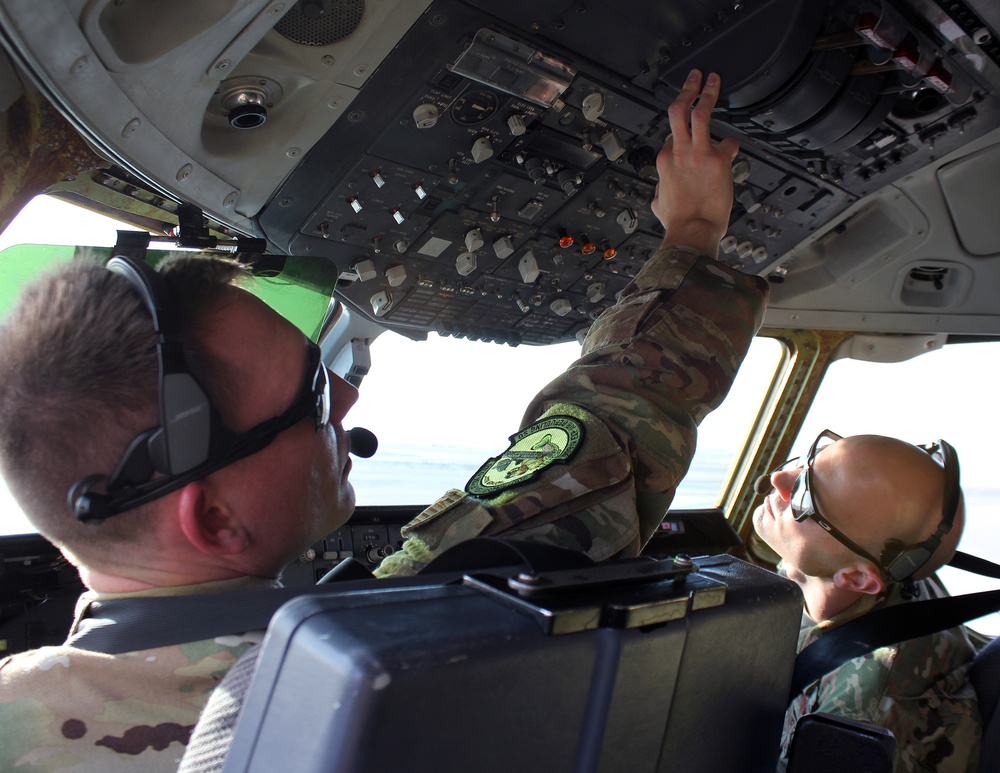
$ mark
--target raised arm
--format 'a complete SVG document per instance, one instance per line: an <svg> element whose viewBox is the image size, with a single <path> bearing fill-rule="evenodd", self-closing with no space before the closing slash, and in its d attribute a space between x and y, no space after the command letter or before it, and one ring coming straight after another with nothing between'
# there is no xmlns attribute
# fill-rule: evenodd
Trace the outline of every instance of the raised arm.
<svg viewBox="0 0 1000 773"><path fill-rule="evenodd" d="M718 78L709 78L704 91L696 71L669 110L672 135L657 158L659 184L652 208L667 230L663 245L592 327L584 343L582 357L537 395L507 450L487 461L462 490L453 490L404 528L404 550L389 557L377 571L380 576L413 573L450 546L477 535L500 535L581 550L595 560L636 555L661 520L693 456L698 423L724 399L761 320L768 285L759 277L744 275L715 261L719 243L727 228L732 199L731 163L737 148L735 140L712 141L708 121L719 92Z"/></svg>

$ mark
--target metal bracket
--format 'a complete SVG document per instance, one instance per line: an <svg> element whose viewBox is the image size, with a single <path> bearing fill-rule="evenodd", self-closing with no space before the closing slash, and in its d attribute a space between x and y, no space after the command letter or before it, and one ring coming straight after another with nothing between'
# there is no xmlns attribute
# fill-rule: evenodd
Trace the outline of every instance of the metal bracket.
<svg viewBox="0 0 1000 773"><path fill-rule="evenodd" d="M629 629L661 624L686 617L689 611L719 606L725 603L726 589L725 583L697 574L697 566L684 557L679 560L650 561L639 559L590 568L517 575L506 579L486 574L466 575L462 584L476 589L503 604L526 613L537 621L546 635L557 635L601 628Z"/></svg>

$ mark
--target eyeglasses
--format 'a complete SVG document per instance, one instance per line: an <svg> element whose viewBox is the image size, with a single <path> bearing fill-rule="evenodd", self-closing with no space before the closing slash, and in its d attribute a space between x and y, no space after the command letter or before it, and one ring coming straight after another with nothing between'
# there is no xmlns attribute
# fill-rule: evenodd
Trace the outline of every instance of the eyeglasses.
<svg viewBox="0 0 1000 773"><path fill-rule="evenodd" d="M305 376L297 398L282 414L260 423L237 437L237 442L249 444L255 448L251 453L261 450L273 441L277 435L311 415L314 419L316 432L320 431L329 424L331 412L331 384L328 371L322 361L320 347L309 340Z"/></svg>
<svg viewBox="0 0 1000 773"><path fill-rule="evenodd" d="M918 447L933 457L943 467L945 474L945 491L942 519L935 533L926 542L907 545L896 539L887 540L879 560L836 528L819 510L812 479L812 470L817 454L843 437L829 430L824 430L811 445L804 461L800 456L787 461L771 472L802 468L789 496L790 508L795 522L811 519L853 552L869 561L895 581L900 582L910 579L931 557L943 538L953 526L960 500L960 476L957 454L951 445L941 439Z"/></svg>
<svg viewBox="0 0 1000 773"><path fill-rule="evenodd" d="M313 371L311 387L306 388L307 380L303 384L303 395L302 399L306 406L311 399L315 418L315 428L318 433L330 423L332 398L332 389L329 372L322 360L321 351L319 346L309 340L309 358L306 372L308 375L310 367Z"/></svg>
<svg viewBox="0 0 1000 773"><path fill-rule="evenodd" d="M315 429L317 433L329 424L331 412L331 384L328 371L322 361L320 347L309 340L305 375L299 393L295 400L283 413L259 423L245 432L236 435L223 427L213 428L213 440L218 436L222 442L212 445L208 459L192 472L199 472L201 477L264 449L269 445L283 432L309 417L313 417Z"/></svg>
<svg viewBox="0 0 1000 773"><path fill-rule="evenodd" d="M266 448L283 432L311 416L317 433L329 424L331 415L331 384L329 373L322 361L320 347L309 341L305 374L298 396L284 412L260 423L238 435L225 427L217 411L211 406L208 454L203 461L187 469L152 477L156 468L152 462L150 438L157 430L141 434L132 442L108 479L105 488L106 494L91 494L91 499L100 500L100 510L77 517L83 521L100 521L152 501ZM103 476L91 476L80 481L77 485L93 485L93 479ZM70 498L75 496L72 488Z"/></svg>

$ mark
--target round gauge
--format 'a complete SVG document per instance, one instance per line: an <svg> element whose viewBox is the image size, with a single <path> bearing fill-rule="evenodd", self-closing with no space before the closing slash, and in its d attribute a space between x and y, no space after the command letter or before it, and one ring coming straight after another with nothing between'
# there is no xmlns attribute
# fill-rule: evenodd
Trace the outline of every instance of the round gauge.
<svg viewBox="0 0 1000 773"><path fill-rule="evenodd" d="M453 118L459 125L472 126L483 123L496 113L500 104L500 100L494 92L486 90L468 91L459 97L452 107L451 112Z"/></svg>

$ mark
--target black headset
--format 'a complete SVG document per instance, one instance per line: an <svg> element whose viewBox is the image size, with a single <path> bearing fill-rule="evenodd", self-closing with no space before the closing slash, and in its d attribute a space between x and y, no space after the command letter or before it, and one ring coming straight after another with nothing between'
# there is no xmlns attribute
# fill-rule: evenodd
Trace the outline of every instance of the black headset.
<svg viewBox="0 0 1000 773"><path fill-rule="evenodd" d="M205 467L213 457L213 450L223 444L229 445L235 436L224 427L205 390L188 369L181 339L176 305L162 277L143 260L121 254L116 245L115 254L106 265L107 269L125 278L142 299L151 316L156 334L159 369L158 387L160 424L137 435L129 444L111 475L93 474L82 478L71 487L68 496L69 505L78 521L95 523L153 500L207 474ZM106 480L104 494L91 490L102 480ZM164 476L153 479L156 472Z"/></svg>
<svg viewBox="0 0 1000 773"><path fill-rule="evenodd" d="M157 337L159 414L160 424L142 432L130 442L112 473L87 475L76 482L68 491L68 505L80 522L98 524L110 517L145 504L263 449L279 434L304 417L295 406L241 434L234 433L225 426L203 387L188 369L180 332L180 321L175 300L164 280L144 259L151 235L143 232L119 231L118 242L105 268L125 278L142 299L151 316ZM374 434L360 426L349 430L351 454L367 458L375 453L378 443ZM325 412L329 420L329 378L325 382ZM321 365L319 348L314 345L316 366ZM103 493L93 490L101 481L105 481ZM311 394L303 394L307 411Z"/></svg>

